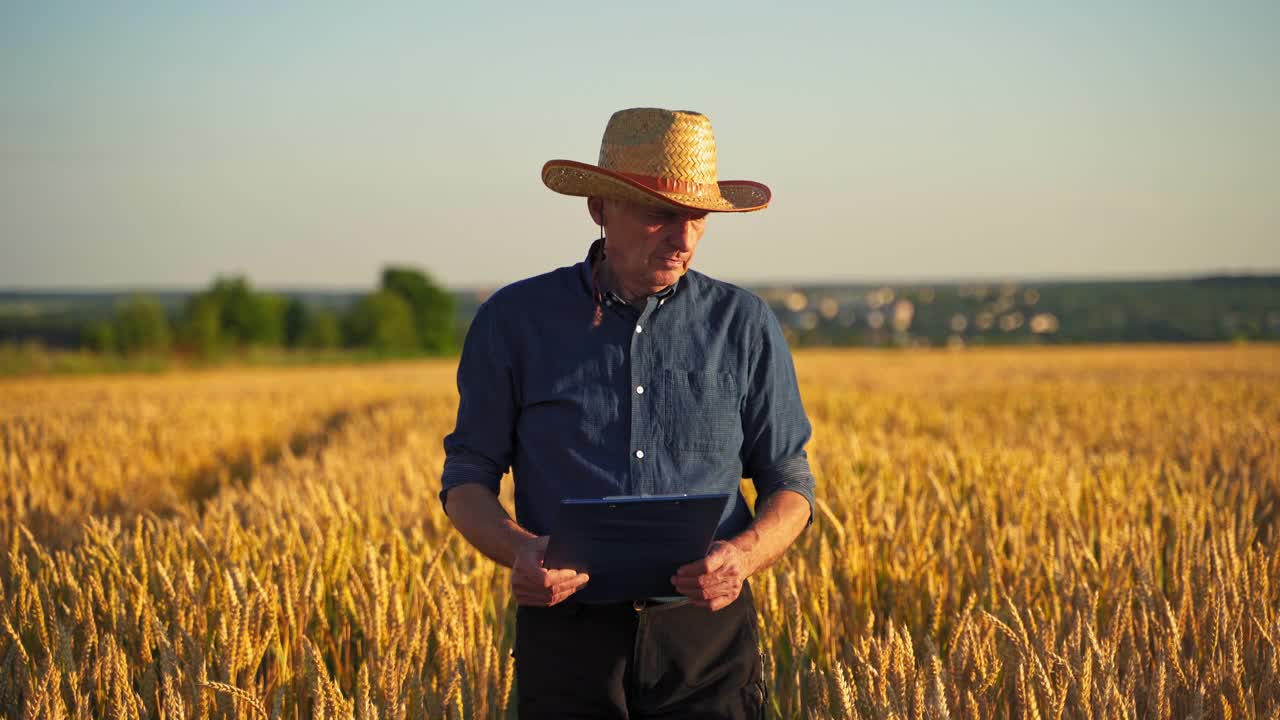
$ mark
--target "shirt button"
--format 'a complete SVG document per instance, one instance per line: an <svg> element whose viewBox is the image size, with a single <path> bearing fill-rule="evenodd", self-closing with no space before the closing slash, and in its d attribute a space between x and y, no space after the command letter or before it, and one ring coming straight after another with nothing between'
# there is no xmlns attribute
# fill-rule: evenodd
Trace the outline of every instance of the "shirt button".
<svg viewBox="0 0 1280 720"><path fill-rule="evenodd" d="M645 390L643 386L637 386L636 391L637 394L643 394Z"/></svg>
<svg viewBox="0 0 1280 720"><path fill-rule="evenodd" d="M642 327L638 324L635 329L635 332L638 334L642 332Z"/></svg>
<svg viewBox="0 0 1280 720"><path fill-rule="evenodd" d="M635 453L636 458L639 459L643 459L645 453L641 450L637 450Z"/></svg>
<svg viewBox="0 0 1280 720"><path fill-rule="evenodd" d="M664 304L665 302L665 298L659 301L659 304L660 306Z"/></svg>

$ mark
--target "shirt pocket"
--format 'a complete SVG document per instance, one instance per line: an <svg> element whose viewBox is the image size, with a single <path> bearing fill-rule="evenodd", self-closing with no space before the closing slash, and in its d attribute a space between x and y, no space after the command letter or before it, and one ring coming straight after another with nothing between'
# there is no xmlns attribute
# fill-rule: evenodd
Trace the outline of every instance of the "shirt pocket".
<svg viewBox="0 0 1280 720"><path fill-rule="evenodd" d="M730 451L737 452L742 443L741 412L741 398L736 377L733 373L663 369L660 374L662 383L660 405L662 412L661 421L667 445L675 449L694 452L715 453Z"/></svg>

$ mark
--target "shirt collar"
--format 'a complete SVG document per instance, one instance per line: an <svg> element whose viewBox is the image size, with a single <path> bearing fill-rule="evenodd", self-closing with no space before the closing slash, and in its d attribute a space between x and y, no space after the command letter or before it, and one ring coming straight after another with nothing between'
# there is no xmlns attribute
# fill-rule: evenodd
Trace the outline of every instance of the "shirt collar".
<svg viewBox="0 0 1280 720"><path fill-rule="evenodd" d="M599 237L591 243L583 265L583 275L587 290L593 295L596 290L593 275L593 265L598 262L603 251L604 239ZM679 284L678 281L651 295L660 300L665 300L674 294ZM614 302L625 304L625 301L612 290L605 290L601 287L602 296Z"/></svg>

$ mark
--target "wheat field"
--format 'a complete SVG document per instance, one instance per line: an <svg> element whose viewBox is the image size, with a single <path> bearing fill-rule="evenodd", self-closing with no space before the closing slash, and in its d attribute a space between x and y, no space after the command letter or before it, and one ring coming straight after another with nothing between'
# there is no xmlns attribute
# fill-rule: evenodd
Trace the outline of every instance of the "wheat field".
<svg viewBox="0 0 1280 720"><path fill-rule="evenodd" d="M986 349L966 352L797 352L801 390L816 432L808 450L819 484L816 520L778 565L752 579L762 629L772 716L790 718L1276 718L1280 712L1280 347ZM511 714L513 613L506 575L454 533L437 500L444 434L451 430L456 402L452 360L356 368L209 371L138 377L5 380L0 389L0 717L489 718Z"/></svg>

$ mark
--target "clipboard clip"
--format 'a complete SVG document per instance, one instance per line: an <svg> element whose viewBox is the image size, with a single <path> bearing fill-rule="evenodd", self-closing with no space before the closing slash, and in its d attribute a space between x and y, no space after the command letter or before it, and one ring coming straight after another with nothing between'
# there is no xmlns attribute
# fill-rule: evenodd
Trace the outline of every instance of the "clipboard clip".
<svg viewBox="0 0 1280 720"><path fill-rule="evenodd" d="M612 503L621 502L633 501L639 498L650 498L671 499L675 501L675 504L680 504L679 498L685 498L690 495L687 493L674 493L670 494L662 494L652 495L648 494L632 495L623 495L605 496L601 498L602 501L611 503L608 509L616 509L617 505Z"/></svg>

